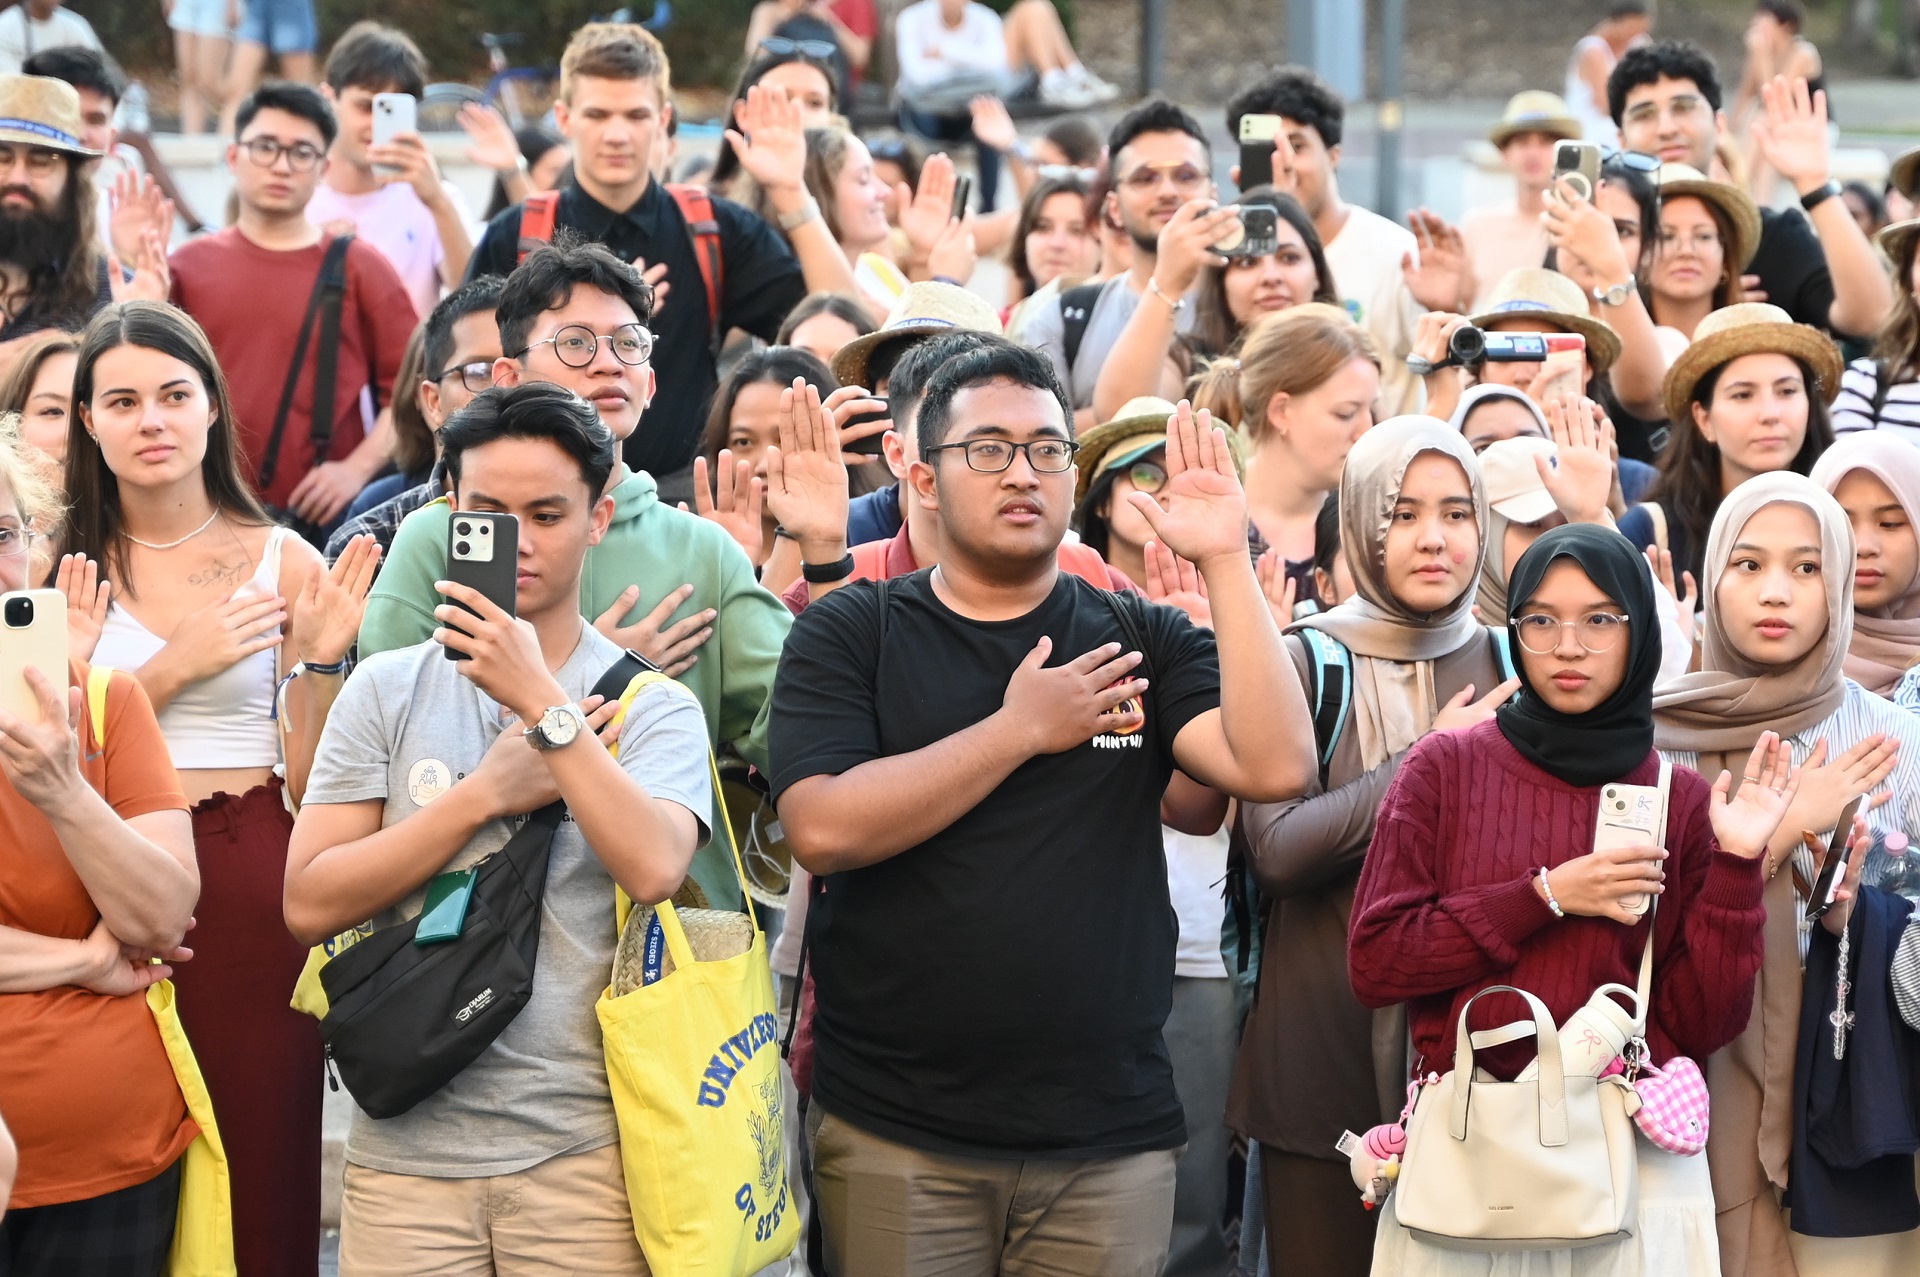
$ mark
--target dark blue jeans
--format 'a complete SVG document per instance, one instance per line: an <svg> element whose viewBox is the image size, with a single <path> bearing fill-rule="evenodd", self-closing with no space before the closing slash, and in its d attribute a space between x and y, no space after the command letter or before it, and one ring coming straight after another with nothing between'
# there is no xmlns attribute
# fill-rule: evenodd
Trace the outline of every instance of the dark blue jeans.
<svg viewBox="0 0 1920 1277"><path fill-rule="evenodd" d="M1000 168L1000 153L986 146L973 134L970 114L942 116L923 112L903 103L898 110L902 129L930 141L953 143L970 143L974 149L978 173L977 208L983 212L994 209Z"/></svg>

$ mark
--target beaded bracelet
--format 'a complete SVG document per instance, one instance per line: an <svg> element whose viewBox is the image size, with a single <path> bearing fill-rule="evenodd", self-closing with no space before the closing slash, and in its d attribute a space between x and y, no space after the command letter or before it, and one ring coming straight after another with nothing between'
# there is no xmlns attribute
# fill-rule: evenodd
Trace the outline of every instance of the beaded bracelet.
<svg viewBox="0 0 1920 1277"><path fill-rule="evenodd" d="M1541 867L1538 871L1539 879L1547 906L1556 918L1563 919L1567 916L1562 907L1557 901L1551 889L1549 878L1549 870L1545 867Z"/></svg>

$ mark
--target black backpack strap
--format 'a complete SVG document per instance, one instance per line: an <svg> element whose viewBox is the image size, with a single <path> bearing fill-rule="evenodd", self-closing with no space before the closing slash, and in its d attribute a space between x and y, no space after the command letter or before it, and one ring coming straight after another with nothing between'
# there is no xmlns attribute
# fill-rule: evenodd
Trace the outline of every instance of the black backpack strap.
<svg viewBox="0 0 1920 1277"><path fill-rule="evenodd" d="M1063 322L1063 346L1068 372L1072 371L1090 322L1091 312L1098 300L1104 283L1096 282L1081 285L1064 291L1058 296Z"/></svg>
<svg viewBox="0 0 1920 1277"><path fill-rule="evenodd" d="M592 694L601 696L603 701L615 701L621 698L634 678L645 672L660 672L659 667L642 655L628 648L600 677L592 689Z"/></svg>
<svg viewBox="0 0 1920 1277"><path fill-rule="evenodd" d="M340 326L346 283L346 262L353 235L342 235L332 240L323 257L296 342L258 474L257 487L264 492L270 487L277 465L287 422L317 321L320 328L309 431L316 465L325 460L331 439Z"/></svg>

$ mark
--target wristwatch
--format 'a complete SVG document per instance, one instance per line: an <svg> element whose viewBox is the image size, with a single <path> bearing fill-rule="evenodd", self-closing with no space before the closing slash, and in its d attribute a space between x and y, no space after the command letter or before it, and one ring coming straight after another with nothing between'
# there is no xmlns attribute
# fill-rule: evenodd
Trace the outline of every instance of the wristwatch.
<svg viewBox="0 0 1920 1277"><path fill-rule="evenodd" d="M546 710L536 724L526 729L524 734L535 749L556 750L571 744L588 726L585 714L575 704L563 704Z"/></svg>
<svg viewBox="0 0 1920 1277"><path fill-rule="evenodd" d="M790 232L809 222L821 218L820 206L810 194L801 207L790 213L778 214L776 218L780 230Z"/></svg>
<svg viewBox="0 0 1920 1277"><path fill-rule="evenodd" d="M1804 211L1810 212L1828 199L1842 194L1842 186L1838 181L1830 178L1827 182L1800 198L1800 205Z"/></svg>
<svg viewBox="0 0 1920 1277"><path fill-rule="evenodd" d="M1593 300L1603 305L1617 307L1623 305L1635 291L1637 287L1637 279L1630 273L1625 281L1606 288L1594 287L1591 292Z"/></svg>

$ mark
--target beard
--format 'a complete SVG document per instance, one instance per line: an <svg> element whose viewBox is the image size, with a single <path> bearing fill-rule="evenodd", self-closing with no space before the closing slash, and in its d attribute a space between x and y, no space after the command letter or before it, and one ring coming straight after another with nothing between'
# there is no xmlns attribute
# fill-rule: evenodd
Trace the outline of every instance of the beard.
<svg viewBox="0 0 1920 1277"><path fill-rule="evenodd" d="M30 278L37 281L57 272L72 254L76 246L77 220L49 207L37 193L26 187L15 185L0 189L0 199L13 194L24 194L31 203L27 208L0 203L0 260L16 265Z"/></svg>

